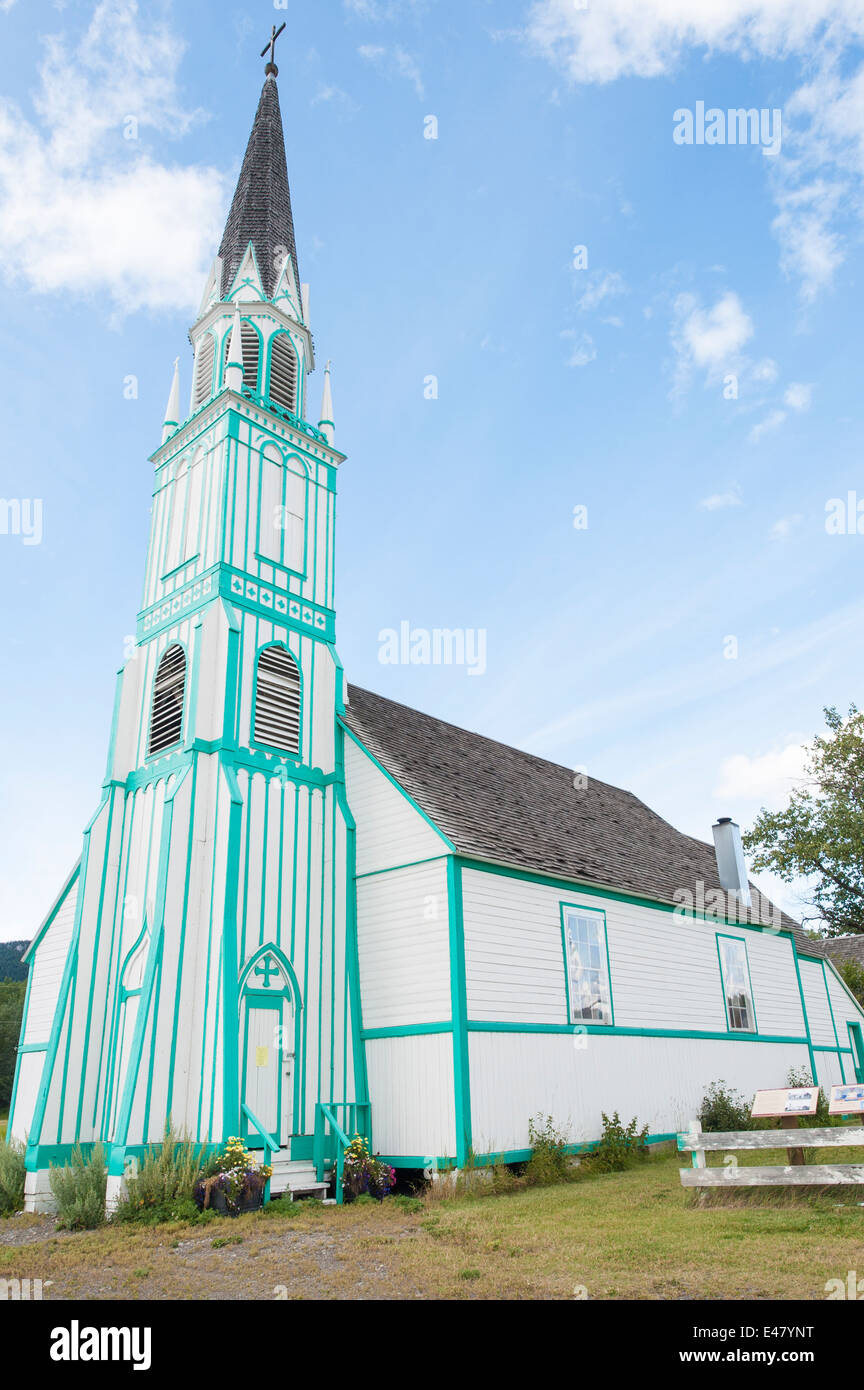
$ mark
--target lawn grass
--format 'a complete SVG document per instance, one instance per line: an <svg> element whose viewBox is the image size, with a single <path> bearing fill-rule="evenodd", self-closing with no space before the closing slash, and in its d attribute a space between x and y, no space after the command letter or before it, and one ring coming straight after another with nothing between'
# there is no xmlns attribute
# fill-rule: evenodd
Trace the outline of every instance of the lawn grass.
<svg viewBox="0 0 864 1390"><path fill-rule="evenodd" d="M504 1196L467 1196L431 1202L418 1212L406 1212L392 1203L339 1207L306 1204L290 1220L263 1213L205 1224L105 1228L76 1234L57 1232L50 1219L30 1216L0 1220L0 1277L50 1278L49 1298L182 1299L573 1299L584 1291L590 1299L825 1299L825 1283L864 1265L864 1211L861 1190L833 1189L820 1194L759 1193L731 1205L707 1204L680 1186L678 1154L667 1154L625 1172L552 1187L522 1189Z"/></svg>

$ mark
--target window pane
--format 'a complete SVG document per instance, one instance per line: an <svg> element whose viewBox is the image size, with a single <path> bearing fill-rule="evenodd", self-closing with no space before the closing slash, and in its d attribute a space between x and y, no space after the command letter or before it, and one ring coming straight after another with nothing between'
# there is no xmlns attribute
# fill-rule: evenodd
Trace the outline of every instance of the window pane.
<svg viewBox="0 0 864 1390"><path fill-rule="evenodd" d="M612 1019L604 920L599 916L567 910L566 917L569 958L571 1011L572 1020L599 1023L611 1023Z"/></svg>
<svg viewBox="0 0 864 1390"><path fill-rule="evenodd" d="M755 1017L752 1004L745 942L723 936L720 940L720 952L724 989L730 1028L739 1031L755 1032Z"/></svg>

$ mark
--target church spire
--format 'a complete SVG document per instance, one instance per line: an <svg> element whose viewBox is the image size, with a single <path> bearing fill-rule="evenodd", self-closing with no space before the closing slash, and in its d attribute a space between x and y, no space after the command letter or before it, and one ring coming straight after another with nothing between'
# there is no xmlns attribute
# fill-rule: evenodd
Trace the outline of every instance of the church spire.
<svg viewBox="0 0 864 1390"><path fill-rule="evenodd" d="M331 363L329 359L324 370L324 378L322 398L321 415L318 428L324 433L328 441L332 446L335 430L333 416L333 410L331 384Z"/></svg>
<svg viewBox="0 0 864 1390"><path fill-rule="evenodd" d="M286 252L290 256L297 285L300 281L275 65L272 61L267 66L267 73L219 252L223 265L222 294L228 293L249 246L253 244L265 294L270 298L274 296Z"/></svg>

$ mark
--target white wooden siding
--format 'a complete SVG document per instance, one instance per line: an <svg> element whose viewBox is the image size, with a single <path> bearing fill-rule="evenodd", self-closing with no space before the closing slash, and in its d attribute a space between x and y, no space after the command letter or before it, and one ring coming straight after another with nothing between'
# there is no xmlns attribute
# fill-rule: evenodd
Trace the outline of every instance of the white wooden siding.
<svg viewBox="0 0 864 1390"><path fill-rule="evenodd" d="M47 1043L50 1034L73 929L78 892L79 878L76 877L37 948L30 969L32 973L26 1023L22 1042L26 1044Z"/></svg>
<svg viewBox="0 0 864 1390"><path fill-rule="evenodd" d="M835 1045L835 1035L820 963L799 960L802 987L804 994L811 1034L811 1039L814 1044ZM848 1039L840 1038L841 1045L848 1045Z"/></svg>
<svg viewBox="0 0 864 1390"><path fill-rule="evenodd" d="M359 747L351 737L346 737L345 744L346 783L349 803L357 824L357 874L361 875L447 853L449 848L444 838L428 824L400 790L383 774L366 752Z"/></svg>
<svg viewBox="0 0 864 1390"><path fill-rule="evenodd" d="M455 1154L455 1116L453 1086L453 1042L450 1034L428 1034L410 1037L396 1037L368 1041L366 1045L367 1065L372 1114L374 1149L384 1155L426 1158Z"/></svg>
<svg viewBox="0 0 864 1390"><path fill-rule="evenodd" d="M450 1020L451 1004L446 862L442 860L379 874L357 881L357 916L363 1026L368 1029Z"/></svg>
<svg viewBox="0 0 864 1390"><path fill-rule="evenodd" d="M23 1143L27 1137L35 1108L46 1053L46 1051L22 1053L18 1060L18 1074L12 1125L9 1138Z"/></svg>
<svg viewBox="0 0 864 1390"><path fill-rule="evenodd" d="M616 1026L726 1032L727 1025L716 940L718 930L746 940L759 1032L775 1035L803 1037L804 1025L790 939L686 918L662 910L475 870L463 873L463 899L468 1017L472 1020L566 1024L565 963L561 924L561 902L606 911L611 981Z"/></svg>
<svg viewBox="0 0 864 1390"><path fill-rule="evenodd" d="M854 1000L834 973L827 961L825 970L840 1046L849 1047L848 1022L857 1022L864 1026L864 1010Z"/></svg>
<svg viewBox="0 0 864 1390"><path fill-rule="evenodd" d="M550 1114L574 1144L599 1138L602 1128L601 1112L618 1111L624 1124L635 1116L655 1135L683 1130L696 1115L707 1084L720 1079L750 1099L755 1089L783 1086L789 1067L810 1067L806 1045L711 1040L531 1033L469 1033L473 1146L477 1153L527 1149L529 1117Z"/></svg>

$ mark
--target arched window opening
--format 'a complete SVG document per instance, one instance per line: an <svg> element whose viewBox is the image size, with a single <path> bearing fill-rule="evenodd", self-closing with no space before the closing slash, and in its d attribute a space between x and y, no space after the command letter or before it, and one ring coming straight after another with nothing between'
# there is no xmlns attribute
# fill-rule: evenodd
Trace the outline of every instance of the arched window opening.
<svg viewBox="0 0 864 1390"><path fill-rule="evenodd" d="M155 677L148 746L148 756L162 751L179 742L182 734L182 723L185 687L186 657L182 647L176 644L167 649L160 660Z"/></svg>
<svg viewBox="0 0 864 1390"><path fill-rule="evenodd" d="M269 398L276 404L296 413L297 375L297 359L289 337L284 332L273 338L270 359Z"/></svg>
<svg viewBox="0 0 864 1390"><path fill-rule="evenodd" d="M206 333L199 342L195 359L195 370L193 396L193 410L198 408L209 399L212 391L212 382L215 351L215 342L212 334Z"/></svg>
<svg viewBox="0 0 864 1390"><path fill-rule="evenodd" d="M297 754L300 748L300 716L301 694L300 673L296 661L284 647L274 645L264 649L258 657L255 699L254 736L255 742L282 749Z"/></svg>
<svg viewBox="0 0 864 1390"><path fill-rule="evenodd" d="M260 361L260 339L258 333L250 323L241 322L241 337L243 364L243 386L257 394L258 390L259 367ZM231 343L231 333L229 333L225 346L225 366L228 363Z"/></svg>

